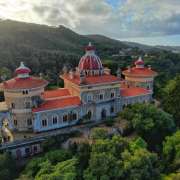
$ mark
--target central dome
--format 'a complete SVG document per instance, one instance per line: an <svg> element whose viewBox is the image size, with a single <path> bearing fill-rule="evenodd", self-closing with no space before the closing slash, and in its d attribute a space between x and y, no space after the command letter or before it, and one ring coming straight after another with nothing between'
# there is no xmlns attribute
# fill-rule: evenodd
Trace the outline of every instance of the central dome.
<svg viewBox="0 0 180 180"><path fill-rule="evenodd" d="M78 67L80 72L82 71L86 72L97 71L101 71L103 70L103 66L101 61L99 57L95 54L95 47L91 45L93 44L89 43L89 45L85 48L86 52L85 54L80 60Z"/></svg>

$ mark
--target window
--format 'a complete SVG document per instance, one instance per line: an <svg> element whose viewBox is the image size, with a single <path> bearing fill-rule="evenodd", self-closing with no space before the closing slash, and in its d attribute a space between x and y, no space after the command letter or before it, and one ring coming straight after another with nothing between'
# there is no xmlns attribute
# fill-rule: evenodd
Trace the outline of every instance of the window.
<svg viewBox="0 0 180 180"><path fill-rule="evenodd" d="M73 120L77 120L77 114L75 113L73 113L72 118Z"/></svg>
<svg viewBox="0 0 180 180"><path fill-rule="evenodd" d="M30 126L32 125L32 119L30 118L28 119L27 120L27 125Z"/></svg>
<svg viewBox="0 0 180 180"><path fill-rule="evenodd" d="M24 95L28 94L29 93L28 90L23 90L22 93Z"/></svg>
<svg viewBox="0 0 180 180"><path fill-rule="evenodd" d="M14 125L17 126L17 120L15 118L14 122Z"/></svg>
<svg viewBox="0 0 180 180"><path fill-rule="evenodd" d="M113 92L111 92L111 98L114 98L115 97L115 93Z"/></svg>
<svg viewBox="0 0 180 180"><path fill-rule="evenodd" d="M52 121L53 119L53 124L57 124L58 118L57 116L53 116Z"/></svg>
<svg viewBox="0 0 180 180"><path fill-rule="evenodd" d="M64 115L63 118L63 122L67 122L68 120L68 115Z"/></svg>
<svg viewBox="0 0 180 180"><path fill-rule="evenodd" d="M15 104L13 102L11 105L12 109L16 108L15 107Z"/></svg>
<svg viewBox="0 0 180 180"><path fill-rule="evenodd" d="M30 154L30 148L25 148L25 152L27 156L28 155Z"/></svg>
<svg viewBox="0 0 180 180"><path fill-rule="evenodd" d="M88 103L89 102L92 101L92 95L88 95L87 98Z"/></svg>
<svg viewBox="0 0 180 180"><path fill-rule="evenodd" d="M104 96L103 94L100 94L99 97L100 100L103 100Z"/></svg>
<svg viewBox="0 0 180 180"><path fill-rule="evenodd" d="M45 127L47 126L47 121L48 120L44 119L42 121L42 126Z"/></svg>
<svg viewBox="0 0 180 180"><path fill-rule="evenodd" d="M37 151L37 146L35 146L33 148L35 154Z"/></svg>
<svg viewBox="0 0 180 180"><path fill-rule="evenodd" d="M30 108L31 107L31 103L29 102L25 102L25 108Z"/></svg>
<svg viewBox="0 0 180 180"><path fill-rule="evenodd" d="M90 111L88 111L87 115L88 119L91 119L92 117L92 112Z"/></svg>
<svg viewBox="0 0 180 180"><path fill-rule="evenodd" d="M114 113L114 108L113 105L110 109L110 113Z"/></svg>

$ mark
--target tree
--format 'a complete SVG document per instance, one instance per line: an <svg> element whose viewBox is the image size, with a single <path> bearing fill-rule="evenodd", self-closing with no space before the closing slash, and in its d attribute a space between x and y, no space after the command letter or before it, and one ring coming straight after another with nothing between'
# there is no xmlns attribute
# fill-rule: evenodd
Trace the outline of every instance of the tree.
<svg viewBox="0 0 180 180"><path fill-rule="evenodd" d="M148 104L136 104L129 107L128 107L121 113L121 117L127 119L130 123L134 130L144 139L145 139L149 146L149 147L154 148L161 144L165 137L168 135L172 134L175 130L175 124L172 116L164 111L155 107L154 105Z"/></svg>
<svg viewBox="0 0 180 180"><path fill-rule="evenodd" d="M91 133L91 138L95 140L98 139L106 139L108 137L108 133L106 129L102 128L93 128L92 132Z"/></svg>
<svg viewBox="0 0 180 180"><path fill-rule="evenodd" d="M168 175L162 177L162 180L179 180L180 178L180 173L172 173Z"/></svg>
<svg viewBox="0 0 180 180"><path fill-rule="evenodd" d="M38 176L46 171L46 169L51 168L53 170L52 166L55 165L60 162L64 161L68 159L71 159L72 157L71 153L69 151L60 149L61 150L52 150L46 153L45 153L43 157L36 157L29 161L27 165L26 166L25 170L22 172L21 177L26 176L26 177L34 179L37 175L38 174L39 174Z"/></svg>
<svg viewBox="0 0 180 180"><path fill-rule="evenodd" d="M0 179L5 180L10 180L14 179L14 178L16 175L16 168L14 159L7 153L3 153L5 154L0 154Z"/></svg>
<svg viewBox="0 0 180 180"><path fill-rule="evenodd" d="M174 78L174 79L169 81L166 86L163 90L162 103L165 110L170 113L174 116L179 127L180 125L180 75L179 75Z"/></svg>
<svg viewBox="0 0 180 180"><path fill-rule="evenodd" d="M140 180L149 179L153 179L155 180L159 178L160 173L158 167L158 158L156 154L149 152L146 148L146 144L141 138L137 138L134 142L132 141L128 142L128 140L119 136L115 136L111 139L105 139L97 140L92 146L92 150L89 162L89 166L84 172L84 179L89 180L97 179L104 180L115 179L115 180L119 179L130 180L136 179Z"/></svg>
<svg viewBox="0 0 180 180"><path fill-rule="evenodd" d="M180 170L180 131L179 129L176 133L171 136L166 137L166 139L163 143L163 157L165 161L166 166L166 170L171 172L178 171Z"/></svg>
<svg viewBox="0 0 180 180"><path fill-rule="evenodd" d="M150 152L143 148L144 149L138 149L133 152L125 151L122 155L123 163L124 179L131 180L137 180L135 179L141 180L145 180L143 179L150 180L156 180L160 178L160 173L158 167L157 161L158 159L156 154Z"/></svg>
<svg viewBox="0 0 180 180"><path fill-rule="evenodd" d="M38 173L35 178L35 180L45 180L45 179L49 180L53 180L57 179L62 180L75 180L77 175L76 165L77 163L77 159L73 158L62 162L56 163L58 164L54 166L53 167L51 163L47 161L42 164L41 165L41 169Z"/></svg>

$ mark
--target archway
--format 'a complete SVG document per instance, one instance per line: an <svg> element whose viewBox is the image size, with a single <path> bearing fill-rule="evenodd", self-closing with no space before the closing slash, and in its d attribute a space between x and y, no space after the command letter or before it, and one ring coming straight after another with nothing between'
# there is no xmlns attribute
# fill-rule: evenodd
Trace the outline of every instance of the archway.
<svg viewBox="0 0 180 180"><path fill-rule="evenodd" d="M107 117L107 113L106 109L103 109L101 113L101 118L104 119Z"/></svg>

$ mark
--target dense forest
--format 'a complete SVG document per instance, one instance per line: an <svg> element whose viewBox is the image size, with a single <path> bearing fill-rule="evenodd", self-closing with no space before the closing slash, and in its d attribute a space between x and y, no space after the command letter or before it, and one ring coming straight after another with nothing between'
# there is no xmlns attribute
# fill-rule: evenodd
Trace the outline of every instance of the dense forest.
<svg viewBox="0 0 180 180"><path fill-rule="evenodd" d="M79 133L65 135L50 138L42 144L45 152L31 159L26 160L27 162L20 166L8 153L0 154L0 179L5 180L19 179L20 180L84 180L169 180L176 180L180 179L180 77L180 54L159 48L140 45L135 46L134 44L121 42L99 35L80 35L63 26L54 27L16 22L8 21L0 21L0 74L1 80L11 78L14 70L19 64L21 60L32 69L32 73L36 75L43 73L44 77L50 82L50 87L62 85L59 79L59 75L64 65L73 68L78 64L80 58L84 53L83 48L90 40L96 47L97 53L101 58L104 64L112 69L112 73L115 74L118 67L123 69L133 62L139 55L144 57L146 65L151 65L159 74L155 81L155 97L159 103L145 104L137 104L127 107L115 118L107 120L106 126L113 128L117 123L121 124L122 121L126 123L123 135L116 133L110 134L106 128L98 127L92 128L90 137L84 142L75 142L70 144L68 148L63 148L63 144L68 139L74 137L82 137ZM122 51L126 55L121 55Z"/></svg>

